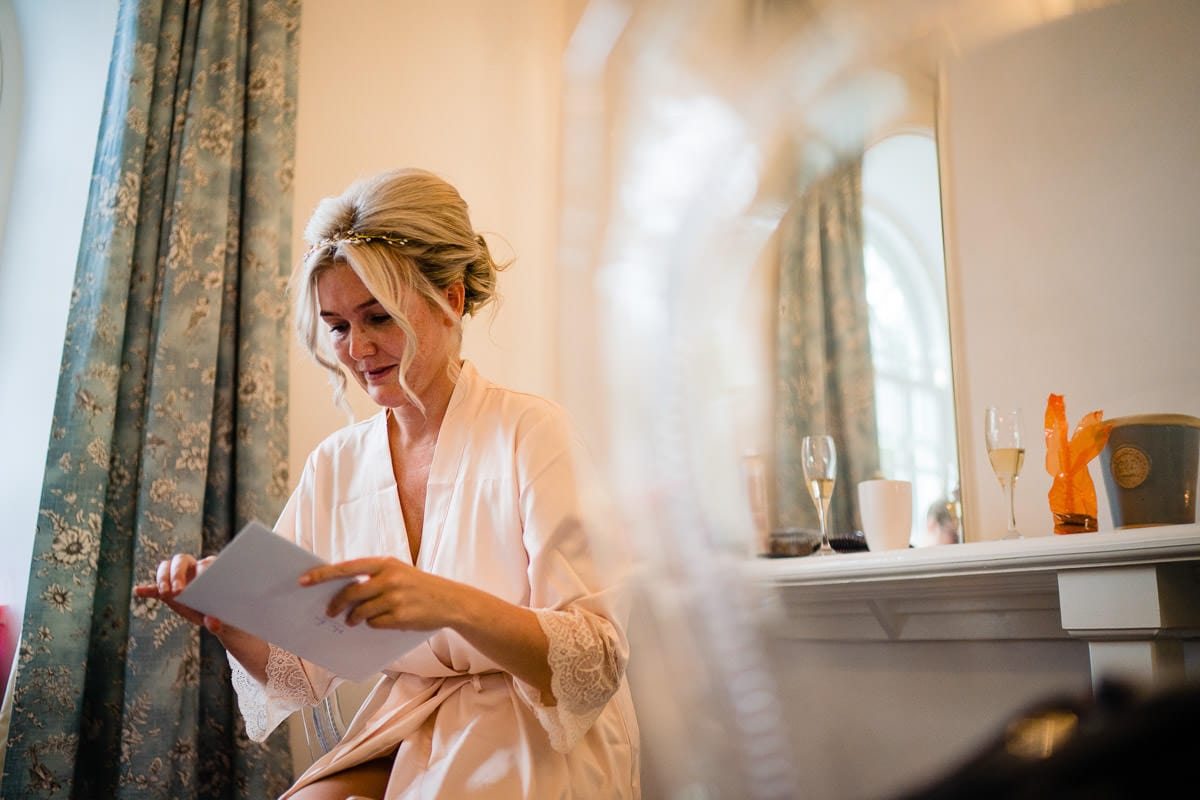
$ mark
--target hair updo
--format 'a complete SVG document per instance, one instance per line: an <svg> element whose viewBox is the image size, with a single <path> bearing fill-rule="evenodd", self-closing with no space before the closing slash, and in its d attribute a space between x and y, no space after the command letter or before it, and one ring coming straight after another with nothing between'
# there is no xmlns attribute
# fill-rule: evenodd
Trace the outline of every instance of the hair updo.
<svg viewBox="0 0 1200 800"><path fill-rule="evenodd" d="M322 343L316 283L321 273L342 262L350 266L372 295L406 333L408 338L400 366L400 384L413 402L422 407L404 378L418 348L413 329L402 312L402 297L415 291L432 307L456 322L455 353L461 344L461 321L446 301L446 289L458 282L464 286L463 316L472 315L496 298L497 272L507 266L496 264L483 237L474 231L465 201L453 186L427 170L406 168L386 171L354 182L342 194L320 200L306 227L304 237L309 248L292 279L291 289L295 300L295 324L298 338L313 358L330 372L337 402L342 405L346 378L332 353ZM452 371L458 368L458 358L450 358Z"/></svg>

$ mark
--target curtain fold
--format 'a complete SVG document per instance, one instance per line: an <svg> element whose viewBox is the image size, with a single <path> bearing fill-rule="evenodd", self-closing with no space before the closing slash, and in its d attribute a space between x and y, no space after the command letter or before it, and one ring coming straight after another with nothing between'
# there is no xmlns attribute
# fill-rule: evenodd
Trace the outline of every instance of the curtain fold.
<svg viewBox="0 0 1200 800"><path fill-rule="evenodd" d="M187 624L156 601L133 598L132 585L147 580L160 560L175 552L213 553L251 517L273 522L287 495L287 314L285 290L289 270L299 14L299 0L122 0L70 310L31 568L1 795L14 798L261 798L279 795L291 782L291 762L284 733L262 746L247 741L234 705L224 652L214 638Z"/></svg>
<svg viewBox="0 0 1200 800"><path fill-rule="evenodd" d="M862 233L862 163L860 159L842 165L809 187L784 220L780 238L779 301L775 411L775 526L819 529L818 517L804 480L800 448L804 435L830 434L835 440L839 465L829 512L830 538L844 537L856 529L857 483L876 474L879 462Z"/></svg>

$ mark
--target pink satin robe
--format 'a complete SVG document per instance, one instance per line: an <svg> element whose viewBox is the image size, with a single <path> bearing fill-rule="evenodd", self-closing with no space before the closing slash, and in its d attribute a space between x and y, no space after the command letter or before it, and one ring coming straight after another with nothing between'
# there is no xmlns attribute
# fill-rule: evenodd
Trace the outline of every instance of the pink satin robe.
<svg viewBox="0 0 1200 800"><path fill-rule="evenodd" d="M479 587L515 604L534 609L549 640L556 706L542 706L538 691L505 673L456 634L444 629L388 667L337 746L313 764L284 796L316 779L352 765L396 752L386 800L426 798L640 798L638 731L624 669L628 653L619 589L608 577L622 563L619 547L597 547L584 530L578 445L563 411L548 401L491 384L465 362L445 416L430 471L421 546L416 564L420 569ZM389 453L385 412L334 433L315 449L274 530L331 561L387 554L412 563ZM318 702L341 681L323 668L272 647L266 688L256 681L231 657L240 705L251 737L260 740L296 709Z"/></svg>

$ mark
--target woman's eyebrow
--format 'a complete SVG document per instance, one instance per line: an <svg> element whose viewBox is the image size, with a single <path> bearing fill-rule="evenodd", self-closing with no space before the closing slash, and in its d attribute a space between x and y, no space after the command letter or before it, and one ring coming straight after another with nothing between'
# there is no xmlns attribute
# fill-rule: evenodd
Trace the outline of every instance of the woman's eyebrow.
<svg viewBox="0 0 1200 800"><path fill-rule="evenodd" d="M382 305L377 299L372 299L362 302L352 310L356 312L373 306ZM318 315L321 317L327 317L332 316L337 317L341 315L334 312L321 310Z"/></svg>

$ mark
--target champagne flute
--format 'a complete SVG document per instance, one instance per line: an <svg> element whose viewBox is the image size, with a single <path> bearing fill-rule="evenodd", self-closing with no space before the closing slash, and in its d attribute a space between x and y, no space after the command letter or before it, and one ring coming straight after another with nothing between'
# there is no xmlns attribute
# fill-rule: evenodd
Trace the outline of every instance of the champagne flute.
<svg viewBox="0 0 1200 800"><path fill-rule="evenodd" d="M985 413L985 439L990 464L1005 494L1008 505L1008 524L1004 539L1023 539L1016 526L1014 500L1015 484L1023 466L1025 451L1020 408L1005 409L990 406Z"/></svg>
<svg viewBox="0 0 1200 800"><path fill-rule="evenodd" d="M817 510L821 531L821 544L814 554L821 555L836 554L830 543L828 532L828 510L834 486L836 474L836 451L832 437L827 435L805 436L802 442L802 460L804 474L808 489Z"/></svg>

